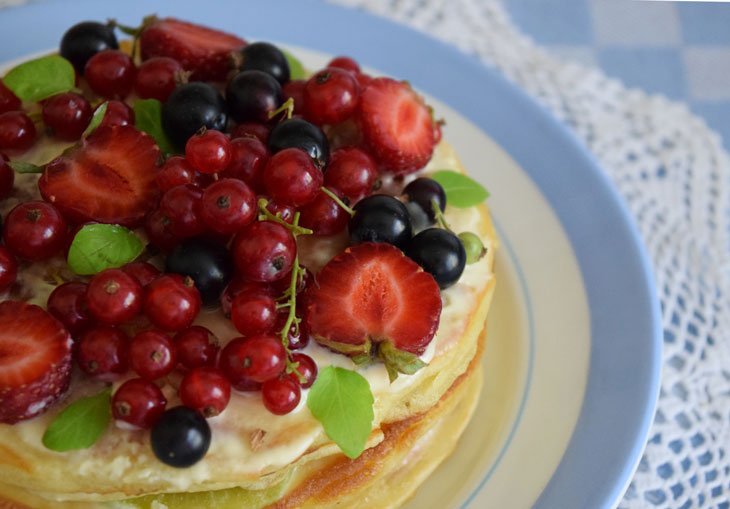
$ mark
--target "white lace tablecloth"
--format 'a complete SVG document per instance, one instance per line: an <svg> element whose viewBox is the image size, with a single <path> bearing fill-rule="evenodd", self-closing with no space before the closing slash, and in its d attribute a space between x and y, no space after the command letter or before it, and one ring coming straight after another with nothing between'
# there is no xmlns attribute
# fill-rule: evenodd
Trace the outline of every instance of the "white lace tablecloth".
<svg viewBox="0 0 730 509"><path fill-rule="evenodd" d="M664 337L664 361L658 409L639 468L619 507L628 509L649 507L706 508L727 509L730 496L730 219L730 161L718 135L710 131L703 120L689 112L687 106L625 87L596 69L559 60L537 46L515 28L498 0L329 0L337 3L361 8L419 29L473 54L518 84L568 125L587 146L620 191L638 226L653 264L663 313Z"/></svg>
<svg viewBox="0 0 730 509"><path fill-rule="evenodd" d="M730 234L729 195L730 160L719 139L700 118L691 114L685 105L626 88L598 70L559 60L535 45L514 27L499 0L328 0L375 13L431 34L472 54L508 77L546 106L581 138L619 189L637 223L654 266L664 320L664 365L658 409L641 463L619 507L729 508L730 488ZM0 7L22 3L26 0L0 0Z"/></svg>

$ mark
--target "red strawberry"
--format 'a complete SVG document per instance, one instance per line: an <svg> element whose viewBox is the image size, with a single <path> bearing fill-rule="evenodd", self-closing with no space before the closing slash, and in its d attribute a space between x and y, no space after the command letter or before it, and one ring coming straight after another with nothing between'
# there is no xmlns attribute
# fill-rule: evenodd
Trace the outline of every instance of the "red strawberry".
<svg viewBox="0 0 730 509"><path fill-rule="evenodd" d="M0 303L0 422L11 424L41 414L66 391L69 385L71 369L71 353L72 339L61 323L40 307L16 301L5 301Z"/></svg>
<svg viewBox="0 0 730 509"><path fill-rule="evenodd" d="M437 330L442 305L439 288L432 276L424 271L397 248L387 243L364 243L349 248L331 260L317 276L317 283L306 291L306 323L313 338L322 345L353 357L356 362L367 360L376 344L378 356L385 362L392 380L398 372L411 373L424 365L416 356L424 352Z"/></svg>
<svg viewBox="0 0 730 509"><path fill-rule="evenodd" d="M246 43L243 39L233 35L206 27L182 21L172 18L164 18L153 22L144 28L139 39L142 61L154 57L169 57L178 61L185 70L192 72L191 80L212 81L225 81L229 68L228 57L230 53L240 50Z"/></svg>
<svg viewBox="0 0 730 509"><path fill-rule="evenodd" d="M425 104L422 98L416 94L408 84L388 78L378 78L371 81L361 94L359 113L359 122L364 139L377 159L389 173L398 175L411 173L424 167L430 159L435 145L434 126L430 110Z"/></svg>
<svg viewBox="0 0 730 509"><path fill-rule="evenodd" d="M159 191L155 183L155 179L160 152L153 138L131 126L100 126L82 143L81 147L66 155L60 156L48 164L38 184L41 194L45 200L54 204L69 221L81 223L88 221L134 226L140 223L146 213L154 207Z"/></svg>

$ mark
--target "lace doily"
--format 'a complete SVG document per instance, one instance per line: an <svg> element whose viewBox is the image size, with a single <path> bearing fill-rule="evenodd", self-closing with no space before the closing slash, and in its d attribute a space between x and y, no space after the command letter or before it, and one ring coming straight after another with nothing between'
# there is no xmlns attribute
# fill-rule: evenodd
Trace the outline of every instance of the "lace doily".
<svg viewBox="0 0 730 509"><path fill-rule="evenodd" d="M616 185L634 217L654 265L664 322L664 361L659 404L646 449L633 480L619 506L626 509L650 507L729 507L730 491L730 258L729 253L730 156L722 149L720 138L684 105L624 87L620 82L607 78L601 71L556 59L518 32L497 0L331 0L399 21L450 43L492 65L545 105L581 138Z"/></svg>

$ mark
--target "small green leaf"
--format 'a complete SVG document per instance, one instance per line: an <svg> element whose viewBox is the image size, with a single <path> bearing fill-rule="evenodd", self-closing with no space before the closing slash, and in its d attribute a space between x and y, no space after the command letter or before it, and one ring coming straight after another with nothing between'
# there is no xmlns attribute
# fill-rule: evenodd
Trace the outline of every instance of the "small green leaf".
<svg viewBox="0 0 730 509"><path fill-rule="evenodd" d="M176 153L176 150L164 131L162 125L162 105L160 101L156 99L139 99L134 103L133 108L135 115L135 126L153 137L157 143L160 150L165 156Z"/></svg>
<svg viewBox="0 0 730 509"><path fill-rule="evenodd" d="M287 51L282 49L282 52L286 58L289 65L290 71L290 79L306 79L306 72L301 62L297 58Z"/></svg>
<svg viewBox="0 0 730 509"><path fill-rule="evenodd" d="M16 172L21 174L32 173L42 173L44 170L44 168L30 163L18 161L12 161L7 164Z"/></svg>
<svg viewBox="0 0 730 509"><path fill-rule="evenodd" d="M106 389L93 396L81 398L69 405L55 417L46 430L42 438L43 444L48 448L55 451L62 452L90 447L99 439L107 427L111 416L111 389Z"/></svg>
<svg viewBox="0 0 730 509"><path fill-rule="evenodd" d="M90 224L82 227L75 236L68 251L68 265L76 274L87 275L95 274L105 269L119 267L135 259L144 250L144 245L138 236L126 228L118 225L98 224Z"/></svg>
<svg viewBox="0 0 730 509"><path fill-rule="evenodd" d="M437 181L443 188L446 194L447 200L447 204L459 208L468 208L477 205L486 199L489 195L488 191L480 184L467 176L458 172L451 170L440 170L431 175L431 178Z"/></svg>
<svg viewBox="0 0 730 509"><path fill-rule="evenodd" d="M73 66L65 59L57 55L50 55L23 63L9 71L2 81L19 98L24 101L36 102L60 93L66 92L74 88L75 82L75 76Z"/></svg>
<svg viewBox="0 0 730 509"><path fill-rule="evenodd" d="M328 366L320 372L308 395L307 404L314 417L321 422L328 437L334 441L349 458L356 458L361 454L370 435L372 423L374 417L373 406L374 401L368 381L357 372L338 367Z"/></svg>
<svg viewBox="0 0 730 509"><path fill-rule="evenodd" d="M107 110L108 102L104 102L95 110L91 120L89 124L82 134L82 138L85 138L91 134L101 123Z"/></svg>

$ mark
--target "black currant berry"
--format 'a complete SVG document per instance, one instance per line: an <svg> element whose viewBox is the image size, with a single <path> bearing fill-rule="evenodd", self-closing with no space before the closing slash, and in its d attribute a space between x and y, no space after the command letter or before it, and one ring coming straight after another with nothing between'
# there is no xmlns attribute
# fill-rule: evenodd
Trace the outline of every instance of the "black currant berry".
<svg viewBox="0 0 730 509"><path fill-rule="evenodd" d="M284 98L280 83L271 75L259 70L247 70L239 73L227 84L226 97L230 114L238 122L254 122L265 123L269 121L269 113L277 109L284 102Z"/></svg>
<svg viewBox="0 0 730 509"><path fill-rule="evenodd" d="M411 238L412 232L409 214L404 204L395 198L387 195L373 195L359 201L354 207L355 215L350 219L348 227L349 235L352 243L356 244L364 242L386 242L394 245L402 249Z"/></svg>
<svg viewBox="0 0 730 509"><path fill-rule="evenodd" d="M65 59L69 60L79 74L83 75L85 66L87 62L92 56L101 51L111 49L118 49L118 43L115 35L113 26L92 21L85 21L77 24L68 29L63 36L60 45L60 55Z"/></svg>
<svg viewBox="0 0 730 509"><path fill-rule="evenodd" d="M404 250L407 256L420 265L424 270L432 275L441 289L445 289L458 281L464 269L466 262L466 252L460 239L455 235L447 230L436 228L429 228L414 236L407 244Z"/></svg>
<svg viewBox="0 0 730 509"><path fill-rule="evenodd" d="M435 212L431 203L434 199L442 213L446 207L446 195L441 185L433 179L423 177L415 179L404 188L403 193L407 196L409 201L417 204L427 215L431 225L435 224Z"/></svg>
<svg viewBox="0 0 730 509"><path fill-rule="evenodd" d="M233 277L234 267L231 255L226 248L210 240L200 237L195 237L182 242L174 248L166 258L166 271L191 277L201 296L203 305L209 305L217 303L221 294Z"/></svg>
<svg viewBox="0 0 730 509"><path fill-rule="evenodd" d="M190 467L204 457L208 450L211 440L211 430L205 418L193 409L183 406L167 409L151 431L150 440L153 451L158 459L169 466L180 468Z"/></svg>
<svg viewBox="0 0 730 509"><path fill-rule="evenodd" d="M221 131L225 131L228 119L225 101L219 92L211 85L201 82L191 82L177 87L169 96L162 108L162 125L165 132L174 144L180 148L184 147L188 139L204 126L208 129Z"/></svg>
<svg viewBox="0 0 730 509"><path fill-rule="evenodd" d="M324 169L329 159L329 147L326 136L321 129L317 126L300 118L292 118L283 121L275 126L270 133L267 143L272 154L287 148L298 148L303 150L308 153L315 163L320 169Z"/></svg>
<svg viewBox="0 0 730 509"><path fill-rule="evenodd" d="M252 70L256 70L264 72L271 75L282 85L289 81L290 77L290 70L288 62L285 56L280 49L270 43L262 42L257 42L246 45L241 51L243 62L240 68L241 71Z"/></svg>

